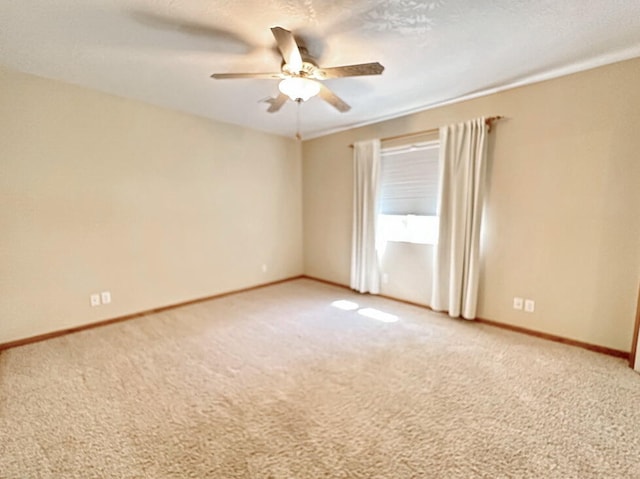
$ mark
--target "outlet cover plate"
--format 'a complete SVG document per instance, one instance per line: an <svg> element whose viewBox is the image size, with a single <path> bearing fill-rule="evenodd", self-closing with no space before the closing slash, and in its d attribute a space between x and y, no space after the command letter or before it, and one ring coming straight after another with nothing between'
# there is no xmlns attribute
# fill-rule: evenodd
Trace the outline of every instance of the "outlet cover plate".
<svg viewBox="0 0 640 479"><path fill-rule="evenodd" d="M90 303L92 307L100 306L101 302L100 294L95 293L90 295Z"/></svg>
<svg viewBox="0 0 640 479"><path fill-rule="evenodd" d="M523 298L519 297L514 297L513 300L513 309L520 310L524 309L523 308L524 301Z"/></svg>
<svg viewBox="0 0 640 479"><path fill-rule="evenodd" d="M109 291L105 291L100 293L101 300L102 304L109 304L111 301L111 294Z"/></svg>
<svg viewBox="0 0 640 479"><path fill-rule="evenodd" d="M524 308L525 312L532 313L535 311L535 301L530 299L526 299L524 304Z"/></svg>

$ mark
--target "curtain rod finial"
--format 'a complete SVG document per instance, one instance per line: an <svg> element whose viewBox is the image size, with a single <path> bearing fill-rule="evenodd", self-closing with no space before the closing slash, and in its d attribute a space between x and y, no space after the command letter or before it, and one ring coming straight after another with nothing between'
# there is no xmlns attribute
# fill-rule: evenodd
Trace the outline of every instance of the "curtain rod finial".
<svg viewBox="0 0 640 479"><path fill-rule="evenodd" d="M488 127L488 132L491 132L492 127L494 122L505 118L504 116L498 115L496 116L489 117L485 119L485 123Z"/></svg>

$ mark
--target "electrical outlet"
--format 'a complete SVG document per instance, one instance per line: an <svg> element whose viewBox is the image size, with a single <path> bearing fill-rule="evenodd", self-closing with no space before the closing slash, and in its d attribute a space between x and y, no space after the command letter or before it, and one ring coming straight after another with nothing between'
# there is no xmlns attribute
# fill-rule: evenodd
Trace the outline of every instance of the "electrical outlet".
<svg viewBox="0 0 640 479"><path fill-rule="evenodd" d="M389 278L387 273L383 273L382 276L382 283L387 284L389 279Z"/></svg>
<svg viewBox="0 0 640 479"><path fill-rule="evenodd" d="M513 309L520 310L524 309L523 308L523 298L519 297L514 297L513 300Z"/></svg>
<svg viewBox="0 0 640 479"><path fill-rule="evenodd" d="M100 293L101 303L103 304L107 304L111 303L111 294L109 291L105 291Z"/></svg>
<svg viewBox="0 0 640 479"><path fill-rule="evenodd" d="M90 295L90 303L92 307L100 306L101 302L100 294L95 293Z"/></svg>
<svg viewBox="0 0 640 479"><path fill-rule="evenodd" d="M535 301L530 299L526 299L524 305L524 311L529 313L533 313L535 310Z"/></svg>
<svg viewBox="0 0 640 479"><path fill-rule="evenodd" d="M265 273L266 273L268 269L267 264L262 264L262 272Z"/></svg>

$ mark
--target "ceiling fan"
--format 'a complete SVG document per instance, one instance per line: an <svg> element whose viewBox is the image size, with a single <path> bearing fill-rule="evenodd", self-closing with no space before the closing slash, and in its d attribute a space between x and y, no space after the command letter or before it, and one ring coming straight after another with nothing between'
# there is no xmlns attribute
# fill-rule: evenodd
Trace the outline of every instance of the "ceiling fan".
<svg viewBox="0 0 640 479"><path fill-rule="evenodd" d="M327 79L355 76L380 75L385 68L378 62L323 68L319 67L309 54L306 48L298 44L290 31L280 27L271 28L283 60L280 72L268 73L214 73L211 77L215 79L280 79L279 87L280 93L277 97L265 100L270 106L267 111L271 113L277 112L289 98L299 103L317 95L341 112L349 111L351 107L321 82Z"/></svg>

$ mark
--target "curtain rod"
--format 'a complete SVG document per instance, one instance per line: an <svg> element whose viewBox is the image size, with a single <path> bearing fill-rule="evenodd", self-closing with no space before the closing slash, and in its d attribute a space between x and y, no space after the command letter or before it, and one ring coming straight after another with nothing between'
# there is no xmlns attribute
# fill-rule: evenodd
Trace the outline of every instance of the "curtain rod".
<svg viewBox="0 0 640 479"><path fill-rule="evenodd" d="M431 128L433 129L424 130L411 133L398 135L382 138L380 140L381 142L418 136L439 132L439 128ZM486 118L485 123L488 127L488 131L490 132L492 127L492 123L499 120L505 118L499 115ZM349 147L353 149L354 144L350 144Z"/></svg>

